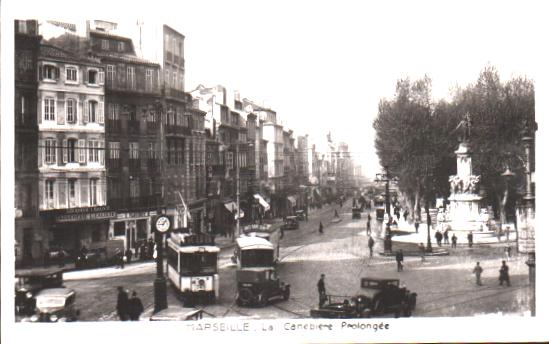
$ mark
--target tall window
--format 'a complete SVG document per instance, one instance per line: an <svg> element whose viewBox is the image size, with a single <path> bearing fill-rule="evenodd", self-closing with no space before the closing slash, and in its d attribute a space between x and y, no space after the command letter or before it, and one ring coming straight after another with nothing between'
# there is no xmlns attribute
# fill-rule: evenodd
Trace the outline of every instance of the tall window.
<svg viewBox="0 0 549 344"><path fill-rule="evenodd" d="M119 159L120 157L120 142L109 142L109 159Z"/></svg>
<svg viewBox="0 0 549 344"><path fill-rule="evenodd" d="M44 119L47 121L54 121L55 119L55 99L53 98L45 98L44 101Z"/></svg>
<svg viewBox="0 0 549 344"><path fill-rule="evenodd" d="M172 75L173 75L172 82L172 87L176 88L177 86L177 72L174 71Z"/></svg>
<svg viewBox="0 0 549 344"><path fill-rule="evenodd" d="M57 146L56 141L55 139L45 139L44 144L44 152L45 150L44 160L46 164L55 164L56 162L56 150Z"/></svg>
<svg viewBox="0 0 549 344"><path fill-rule="evenodd" d="M55 206L54 201L55 203L55 180L51 179L49 179L45 181L45 195L44 199L46 200L46 204L48 208L54 207Z"/></svg>
<svg viewBox="0 0 549 344"><path fill-rule="evenodd" d="M75 82L79 81L78 80L78 76L77 69L76 67L69 66L65 68L66 76L66 81Z"/></svg>
<svg viewBox="0 0 549 344"><path fill-rule="evenodd" d="M139 157L139 143L137 142L131 142L130 141L129 146L130 159L138 159Z"/></svg>
<svg viewBox="0 0 549 344"><path fill-rule="evenodd" d="M26 108L26 100L24 95L21 95L20 98L21 102L20 104L21 108L20 115L20 124L25 124Z"/></svg>
<svg viewBox="0 0 549 344"><path fill-rule="evenodd" d="M135 77L135 68L133 67L127 67L127 85L130 89L134 89L136 88Z"/></svg>
<svg viewBox="0 0 549 344"><path fill-rule="evenodd" d="M90 194L90 205L95 206L93 205L98 205L98 191L99 193L98 184L98 179L94 178L93 178L89 180L90 186L89 192Z"/></svg>
<svg viewBox="0 0 549 344"><path fill-rule="evenodd" d="M131 179L130 182L130 197L135 198L135 197L139 197L139 180L137 179Z"/></svg>
<svg viewBox="0 0 549 344"><path fill-rule="evenodd" d="M89 101L88 106L88 114L89 122L95 123L98 122L97 117L98 107L98 103L95 101Z"/></svg>
<svg viewBox="0 0 549 344"><path fill-rule="evenodd" d="M101 48L104 50L109 50L109 41L105 39L102 39L101 42Z"/></svg>
<svg viewBox="0 0 549 344"><path fill-rule="evenodd" d="M168 69L166 67L165 74L165 78L164 82L166 86L169 86L170 82L170 73Z"/></svg>
<svg viewBox="0 0 549 344"><path fill-rule="evenodd" d="M68 99L66 103L66 118L68 123L75 123L77 120L77 104L76 100L72 99Z"/></svg>
<svg viewBox="0 0 549 344"><path fill-rule="evenodd" d="M146 72L146 89L150 91L153 87L153 79L152 74L153 76L153 70L151 69L147 69Z"/></svg>
<svg viewBox="0 0 549 344"><path fill-rule="evenodd" d="M67 162L71 163L78 162L77 152L77 148L78 142L76 139L68 139L67 142L67 148L66 146L67 152Z"/></svg>
<svg viewBox="0 0 549 344"><path fill-rule="evenodd" d="M96 140L89 140L88 143L89 152L88 155L89 162L100 162L99 156L100 148L100 142Z"/></svg>
<svg viewBox="0 0 549 344"><path fill-rule="evenodd" d="M233 169L233 152L227 152L227 156L226 167L229 169Z"/></svg>
<svg viewBox="0 0 549 344"><path fill-rule="evenodd" d="M57 80L58 78L58 69L56 66L47 64L43 66L43 78L49 80Z"/></svg>
<svg viewBox="0 0 549 344"><path fill-rule="evenodd" d="M76 187L77 181L77 179L71 178L72 179L68 179L68 201L69 207L74 207L78 205L76 193L77 185Z"/></svg>
<svg viewBox="0 0 549 344"><path fill-rule="evenodd" d="M98 74L97 70L91 69L89 70L88 71L88 84L97 84L98 82Z"/></svg>
<svg viewBox="0 0 549 344"><path fill-rule="evenodd" d="M111 81L115 80L115 66L113 65L107 65L107 81L109 82L113 82Z"/></svg>
<svg viewBox="0 0 549 344"><path fill-rule="evenodd" d="M118 42L118 50L119 52L123 52L125 48L124 42Z"/></svg>
<svg viewBox="0 0 549 344"><path fill-rule="evenodd" d="M115 121L119 120L119 105L117 104L110 103L108 104L109 114L109 120L111 120Z"/></svg>
<svg viewBox="0 0 549 344"><path fill-rule="evenodd" d="M149 142L148 158L151 159L156 159L155 143L153 142Z"/></svg>

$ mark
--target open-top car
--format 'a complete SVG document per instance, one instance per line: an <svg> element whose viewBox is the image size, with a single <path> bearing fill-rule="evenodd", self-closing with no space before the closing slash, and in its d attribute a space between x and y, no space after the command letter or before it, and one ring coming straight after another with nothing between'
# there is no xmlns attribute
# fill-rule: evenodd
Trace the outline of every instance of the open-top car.
<svg viewBox="0 0 549 344"><path fill-rule="evenodd" d="M15 276L16 281L15 286L15 306L16 314L32 314L35 308L36 298L35 300L36 293L43 289L49 288L62 287L63 283L63 270L59 269L43 268L44 269L20 270L16 271Z"/></svg>
<svg viewBox="0 0 549 344"><path fill-rule="evenodd" d="M75 301L76 295L75 290L68 288L51 288L42 290L36 294L36 313L23 321L38 322L59 322L76 321L80 315L80 311L76 309Z"/></svg>
<svg viewBox="0 0 549 344"><path fill-rule="evenodd" d="M297 216L287 216L284 221L284 223L282 227L285 230L295 229L299 229L299 222Z"/></svg>
<svg viewBox="0 0 549 344"><path fill-rule="evenodd" d="M361 278L361 293L353 297L348 297L328 295L327 302L317 309L313 309L309 312L313 318L363 318L379 316L390 313L394 313L396 318L402 315L407 317L411 316L412 312L415 308L417 295L416 293L412 293L405 287L401 287L398 279L372 278Z"/></svg>

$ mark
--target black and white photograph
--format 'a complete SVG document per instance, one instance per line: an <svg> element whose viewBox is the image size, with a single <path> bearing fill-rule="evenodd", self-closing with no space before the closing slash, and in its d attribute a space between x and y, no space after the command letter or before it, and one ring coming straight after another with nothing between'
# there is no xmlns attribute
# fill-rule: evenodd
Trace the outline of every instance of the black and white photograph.
<svg viewBox="0 0 549 344"><path fill-rule="evenodd" d="M541 1L259 1L237 0L121 2L111 1L2 1L1 6L2 303L2 339L7 343L92 343L103 342L164 343L197 340L240 342L531 342L548 340L547 317L546 191L545 121L547 85L546 12ZM536 202L542 214L536 223Z"/></svg>

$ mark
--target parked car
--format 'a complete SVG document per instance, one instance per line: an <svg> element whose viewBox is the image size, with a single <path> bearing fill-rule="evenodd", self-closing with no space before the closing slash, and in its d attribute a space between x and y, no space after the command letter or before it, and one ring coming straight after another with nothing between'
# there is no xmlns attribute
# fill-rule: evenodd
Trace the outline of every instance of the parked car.
<svg viewBox="0 0 549 344"><path fill-rule="evenodd" d="M237 285L238 293L236 303L240 306L258 306L262 307L272 300L277 299L288 300L290 295L290 285L281 281L280 280L274 268L258 268L260 267L243 270L237 270Z"/></svg>
<svg viewBox="0 0 549 344"><path fill-rule="evenodd" d="M297 216L287 216L284 221L284 223L282 227L282 229L286 230L295 229L299 229L299 222Z"/></svg>
<svg viewBox="0 0 549 344"><path fill-rule="evenodd" d="M71 262L72 258L72 254L68 251L62 248L63 247L59 247L53 246L55 247L51 247L45 252L44 257L44 261L46 265L61 264L63 264Z"/></svg>
<svg viewBox="0 0 549 344"><path fill-rule="evenodd" d="M117 239L115 240L110 240L91 243L88 248L80 251L75 260L75 264L76 268L92 268L116 264L117 252L124 252L124 241Z"/></svg>
<svg viewBox="0 0 549 344"><path fill-rule="evenodd" d="M402 315L410 317L416 305L417 293L412 293L405 287L399 287L399 279L371 278L361 278L361 291L359 295L346 299L341 302L342 297L328 295L328 302L321 307L310 311L311 316L315 318L360 318L380 316L389 313L394 313L396 318ZM333 300L339 298L340 300Z"/></svg>
<svg viewBox="0 0 549 344"><path fill-rule="evenodd" d="M37 292L47 288L63 287L63 269L45 269L21 270L15 272L15 277L16 281L15 286L15 310L18 315L32 314L35 308L36 301L35 297Z"/></svg>
<svg viewBox="0 0 549 344"><path fill-rule="evenodd" d="M80 311L76 307L75 303L76 293L73 289L67 288L52 288L42 290L36 294L36 313L29 318L22 319L26 322L61 322L76 321L80 315Z"/></svg>
<svg viewBox="0 0 549 344"><path fill-rule="evenodd" d="M306 219L306 217L305 210L298 210L294 213L296 213L296 216L299 221L305 221Z"/></svg>
<svg viewBox="0 0 549 344"><path fill-rule="evenodd" d="M152 315L149 319L151 321L179 321L198 320L203 318L203 310L199 309L177 306L168 306L167 308L160 311Z"/></svg>

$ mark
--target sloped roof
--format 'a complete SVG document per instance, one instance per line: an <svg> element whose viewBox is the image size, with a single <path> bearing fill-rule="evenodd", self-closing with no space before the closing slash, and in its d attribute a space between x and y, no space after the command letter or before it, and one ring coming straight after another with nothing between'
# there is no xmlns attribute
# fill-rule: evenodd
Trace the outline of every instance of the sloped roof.
<svg viewBox="0 0 549 344"><path fill-rule="evenodd" d="M40 44L39 58L46 59L51 59L60 61L77 63L84 64L100 65L100 61L96 59L76 54L58 47L46 44Z"/></svg>
<svg viewBox="0 0 549 344"><path fill-rule="evenodd" d="M96 52L95 55L102 59L104 58L118 61L123 62L139 64L151 66L161 67L158 63L156 63L143 59L137 57L132 55L116 53L114 52Z"/></svg>

